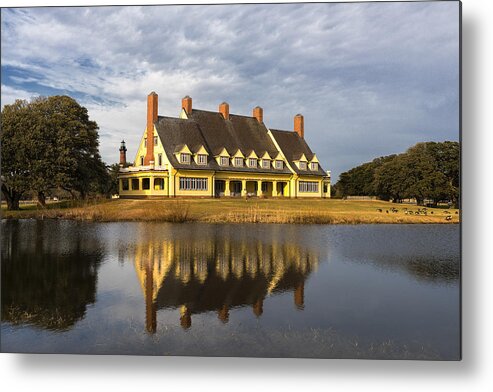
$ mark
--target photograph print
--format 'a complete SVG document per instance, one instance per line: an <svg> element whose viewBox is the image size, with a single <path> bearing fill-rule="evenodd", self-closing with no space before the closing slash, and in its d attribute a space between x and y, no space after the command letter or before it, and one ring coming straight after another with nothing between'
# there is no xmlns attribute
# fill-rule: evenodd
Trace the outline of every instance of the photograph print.
<svg viewBox="0 0 493 392"><path fill-rule="evenodd" d="M460 185L461 93L461 3L457 1L399 1L261 4L17 7L1 8L1 353L86 354L173 356L440 360L461 360L461 189Z"/></svg>

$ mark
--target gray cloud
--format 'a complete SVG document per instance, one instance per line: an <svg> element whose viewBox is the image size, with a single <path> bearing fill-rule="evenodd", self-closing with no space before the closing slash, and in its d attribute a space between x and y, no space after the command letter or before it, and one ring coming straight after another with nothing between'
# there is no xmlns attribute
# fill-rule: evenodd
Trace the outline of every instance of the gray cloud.
<svg viewBox="0 0 493 392"><path fill-rule="evenodd" d="M458 2L426 2L422 3L356 3L127 7L2 9L2 102L7 103L14 98L13 91L21 97L43 93L44 89L56 89L70 92L89 108L90 114L100 124L102 137L101 150L105 161L114 162L118 157L118 142L125 137L132 154L145 126L145 96L153 89L160 95L160 113L177 116L181 97L189 93L194 99L194 106L215 111L219 102L228 101L233 112L247 115L256 104L264 107L266 124L272 128L291 129L293 115L301 111L305 116L306 138L326 169L331 170L336 178L343 171L378 156L399 152L419 141L434 140L458 140L459 81L458 56ZM15 70L25 70L22 76L13 74Z"/></svg>

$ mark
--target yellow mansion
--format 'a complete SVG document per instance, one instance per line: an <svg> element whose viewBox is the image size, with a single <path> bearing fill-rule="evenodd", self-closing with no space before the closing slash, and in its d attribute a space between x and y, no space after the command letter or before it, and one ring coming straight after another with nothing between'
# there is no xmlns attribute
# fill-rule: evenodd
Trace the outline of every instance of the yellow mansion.
<svg viewBox="0 0 493 392"><path fill-rule="evenodd" d="M148 97L147 108L147 125L132 166L126 167L126 149L124 141L120 148L119 194L121 198L166 197L239 197L243 196L304 198L309 197L325 198L330 196L330 172L324 172L316 156L305 141L303 116L299 114L294 117L294 131L268 129L263 122L263 108L255 107L251 116L230 114L228 103L221 103L217 113L192 108L192 98L186 96L182 101L182 109L178 118L158 116L158 95L153 91Z"/></svg>

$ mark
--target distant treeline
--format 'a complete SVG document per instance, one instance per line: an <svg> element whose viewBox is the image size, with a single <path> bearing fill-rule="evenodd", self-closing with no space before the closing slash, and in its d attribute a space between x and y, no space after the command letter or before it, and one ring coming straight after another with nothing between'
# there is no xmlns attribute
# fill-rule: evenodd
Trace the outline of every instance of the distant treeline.
<svg viewBox="0 0 493 392"><path fill-rule="evenodd" d="M333 186L333 193L335 197L358 196L375 196L383 200L391 200L395 202L400 202L404 199L412 198L416 199L418 205L422 205L425 200L430 200L433 205L443 201L450 202L458 207L460 190L460 147L458 142L444 141L446 142L429 142L419 143L408 149L405 153L380 157L368 163L363 164L341 174L339 181Z"/></svg>

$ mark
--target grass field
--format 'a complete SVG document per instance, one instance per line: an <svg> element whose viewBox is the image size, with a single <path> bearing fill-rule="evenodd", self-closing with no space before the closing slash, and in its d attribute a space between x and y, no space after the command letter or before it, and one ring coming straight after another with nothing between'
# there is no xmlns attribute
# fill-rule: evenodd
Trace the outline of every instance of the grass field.
<svg viewBox="0 0 493 392"><path fill-rule="evenodd" d="M11 219L69 219L99 221L145 221L186 222L190 221L244 223L289 223L312 224L355 224L378 223L458 223L460 214L457 209L428 208L425 213L415 214L421 207L405 204L397 204L381 201L365 201L330 199L307 200L293 199L177 199L151 200L134 200L116 199L81 203L62 202L49 204L47 208L41 210L34 205L23 205L21 211L7 211L2 204L2 218ZM396 213L391 211L397 209Z"/></svg>

